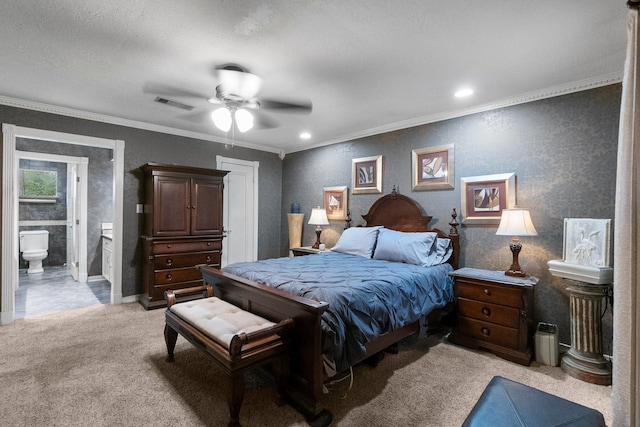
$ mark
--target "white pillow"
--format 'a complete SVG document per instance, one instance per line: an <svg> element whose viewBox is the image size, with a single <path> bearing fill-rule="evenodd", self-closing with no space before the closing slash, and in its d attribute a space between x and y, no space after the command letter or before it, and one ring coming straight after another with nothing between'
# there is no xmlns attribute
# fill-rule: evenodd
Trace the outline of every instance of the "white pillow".
<svg viewBox="0 0 640 427"><path fill-rule="evenodd" d="M436 243L434 247L436 254L433 265L445 263L451 256L453 251L453 247L450 238L437 238Z"/></svg>
<svg viewBox="0 0 640 427"><path fill-rule="evenodd" d="M376 242L378 234L378 230L383 227L378 226L373 227L355 227L344 230L337 243L331 250L337 252L362 256L367 258L371 258Z"/></svg>
<svg viewBox="0 0 640 427"><path fill-rule="evenodd" d="M434 265L438 257L434 249L437 237L437 233L433 232L401 232L382 228L379 232L378 239L373 258L376 259L407 263L423 266L429 266Z"/></svg>

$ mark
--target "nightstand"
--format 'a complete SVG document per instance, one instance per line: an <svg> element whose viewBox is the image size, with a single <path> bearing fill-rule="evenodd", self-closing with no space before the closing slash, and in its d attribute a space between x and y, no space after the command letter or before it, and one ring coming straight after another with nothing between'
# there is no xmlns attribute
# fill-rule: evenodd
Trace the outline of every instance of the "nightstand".
<svg viewBox="0 0 640 427"><path fill-rule="evenodd" d="M314 249L310 246L308 247L300 247L290 248L294 256L304 256L313 254L317 254L321 252L319 249Z"/></svg>
<svg viewBox="0 0 640 427"><path fill-rule="evenodd" d="M528 366L532 357L532 338L534 330L534 288L538 281L536 277L514 277L505 275L503 271L494 271L471 268L463 268L450 273L454 280L454 295L456 311L455 324L448 341L470 348L484 348L503 358Z"/></svg>

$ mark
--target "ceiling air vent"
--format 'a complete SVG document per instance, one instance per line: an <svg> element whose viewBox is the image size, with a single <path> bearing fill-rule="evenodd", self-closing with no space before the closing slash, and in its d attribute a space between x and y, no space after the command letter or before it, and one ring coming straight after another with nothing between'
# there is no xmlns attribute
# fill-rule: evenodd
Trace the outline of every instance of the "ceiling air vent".
<svg viewBox="0 0 640 427"><path fill-rule="evenodd" d="M178 108L189 111L193 110L195 108L192 106L188 105L175 101L160 97L156 97L153 101L159 103L164 104Z"/></svg>

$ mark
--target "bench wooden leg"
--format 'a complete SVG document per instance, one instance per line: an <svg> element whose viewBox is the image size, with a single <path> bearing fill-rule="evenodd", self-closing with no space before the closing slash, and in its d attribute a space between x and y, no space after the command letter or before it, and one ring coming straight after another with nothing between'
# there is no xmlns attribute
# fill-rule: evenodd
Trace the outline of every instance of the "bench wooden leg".
<svg viewBox="0 0 640 427"><path fill-rule="evenodd" d="M168 362L174 362L174 351L178 336L178 332L176 331L167 324L165 324L164 333L165 341L167 348L168 355L165 361Z"/></svg>
<svg viewBox="0 0 640 427"><path fill-rule="evenodd" d="M276 402L278 406L282 406L286 403L285 399L285 395L286 387L288 381L290 365L289 364L289 359L286 353L280 357L275 359L272 364L274 377L276 385L277 391L277 400Z"/></svg>
<svg viewBox="0 0 640 427"><path fill-rule="evenodd" d="M236 372L230 374L230 388L227 399L228 399L228 403L231 419L229 426L232 427L240 426L239 417L240 410L244 395L245 385L244 374L241 372Z"/></svg>

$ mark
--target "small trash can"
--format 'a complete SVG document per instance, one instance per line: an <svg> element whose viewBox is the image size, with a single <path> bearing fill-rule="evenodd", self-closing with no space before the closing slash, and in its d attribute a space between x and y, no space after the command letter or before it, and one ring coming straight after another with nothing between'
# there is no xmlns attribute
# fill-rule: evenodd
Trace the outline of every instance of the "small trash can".
<svg viewBox="0 0 640 427"><path fill-rule="evenodd" d="M559 359L558 336L558 327L554 324L539 322L537 328L535 335L535 347L536 361L539 363L552 366L558 366Z"/></svg>

